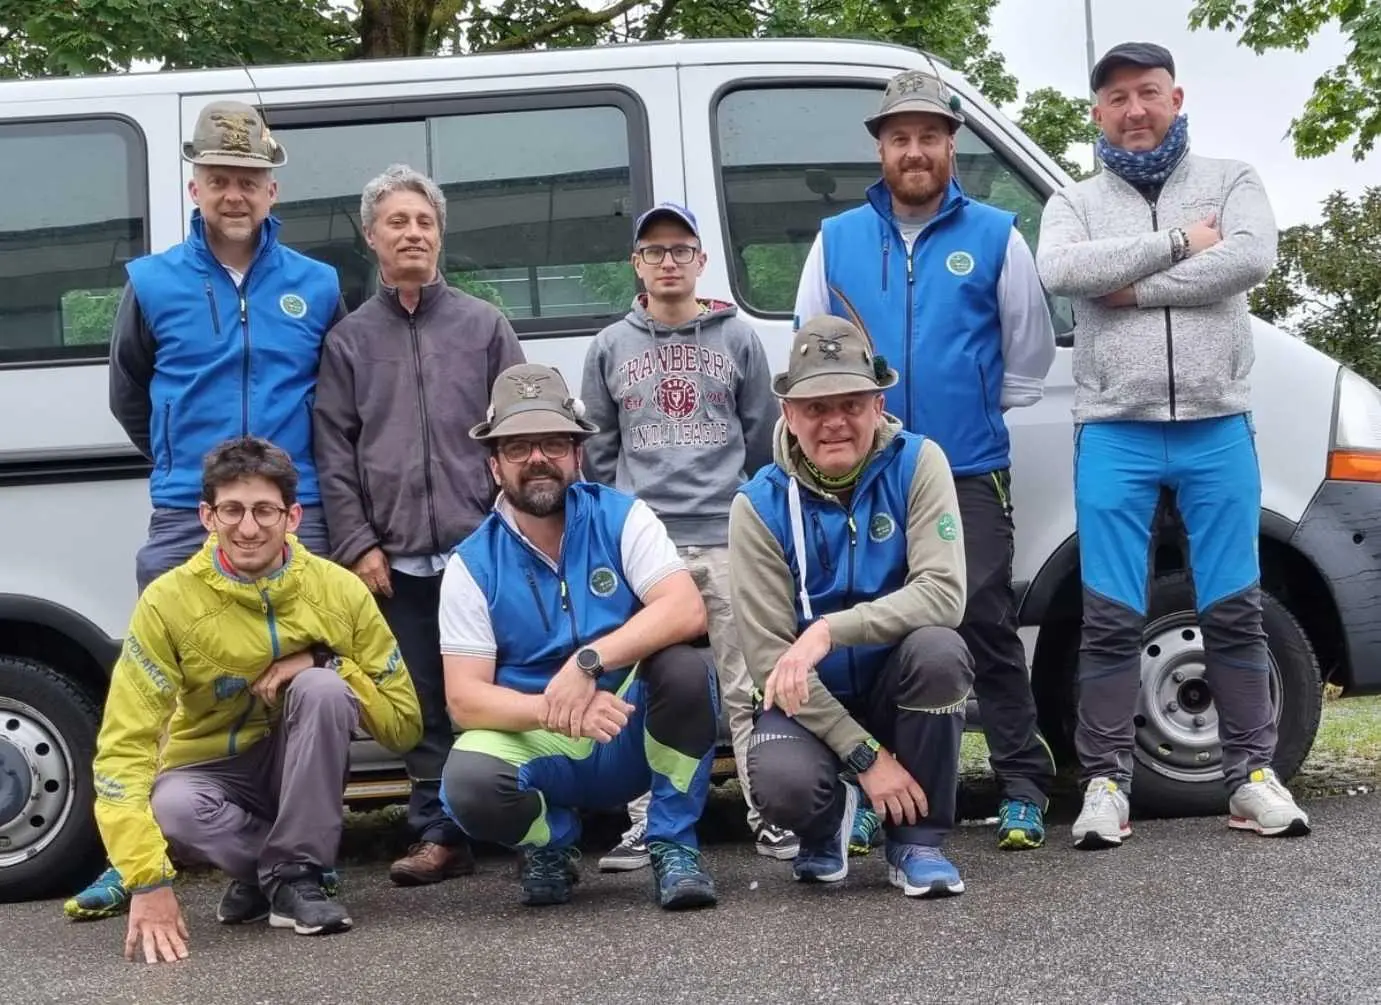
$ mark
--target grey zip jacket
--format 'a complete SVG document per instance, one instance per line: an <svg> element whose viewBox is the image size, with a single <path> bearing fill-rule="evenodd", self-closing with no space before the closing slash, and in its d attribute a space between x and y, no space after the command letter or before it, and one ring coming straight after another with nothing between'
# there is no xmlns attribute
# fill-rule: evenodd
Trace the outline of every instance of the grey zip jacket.
<svg viewBox="0 0 1381 1005"><path fill-rule="evenodd" d="M372 547L380 546L388 557L437 555L452 548L487 516L496 491L487 465L488 449L468 436L469 428L485 419L492 384L502 370L525 357L508 319L494 306L437 280L423 288L417 310L411 314L399 301L396 288L385 287L332 328L325 340L314 405L314 448L333 560L351 566Z"/></svg>
<svg viewBox="0 0 1381 1005"><path fill-rule="evenodd" d="M1075 298L1073 366L1076 422L1114 420L1192 420L1242 413L1250 407L1249 375L1255 360L1246 292L1269 275L1276 261L1277 225L1260 177L1247 163L1186 154L1157 193L1144 193L1108 169L1053 193L1044 210L1036 259L1041 279L1050 292ZM1193 226L1215 212L1222 242L1172 265L1170 228ZM1136 292L1136 307L1107 307L1096 299L1131 285Z"/></svg>

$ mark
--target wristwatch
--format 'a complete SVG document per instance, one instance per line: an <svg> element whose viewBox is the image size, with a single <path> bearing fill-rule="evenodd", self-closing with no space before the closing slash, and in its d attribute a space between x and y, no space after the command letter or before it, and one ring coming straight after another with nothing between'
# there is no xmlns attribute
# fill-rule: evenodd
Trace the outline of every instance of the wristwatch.
<svg viewBox="0 0 1381 1005"><path fill-rule="evenodd" d="M598 652L592 646L586 646L578 650L575 656L575 664L578 669L593 680L598 680L606 670Z"/></svg>
<svg viewBox="0 0 1381 1005"><path fill-rule="evenodd" d="M876 760L880 745L878 741L870 737L853 748L844 760L847 767L857 774L861 774L871 768Z"/></svg>

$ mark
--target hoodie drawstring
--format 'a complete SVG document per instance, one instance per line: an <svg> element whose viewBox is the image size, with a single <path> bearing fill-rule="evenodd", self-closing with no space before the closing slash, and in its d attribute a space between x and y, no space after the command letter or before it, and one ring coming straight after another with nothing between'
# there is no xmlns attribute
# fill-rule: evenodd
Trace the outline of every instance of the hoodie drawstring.
<svg viewBox="0 0 1381 1005"><path fill-rule="evenodd" d="M807 561L805 548L804 527L798 479L793 475L789 478L788 491L788 499L791 528L800 584L799 598L802 606L803 617L808 621L813 619L807 588Z"/></svg>

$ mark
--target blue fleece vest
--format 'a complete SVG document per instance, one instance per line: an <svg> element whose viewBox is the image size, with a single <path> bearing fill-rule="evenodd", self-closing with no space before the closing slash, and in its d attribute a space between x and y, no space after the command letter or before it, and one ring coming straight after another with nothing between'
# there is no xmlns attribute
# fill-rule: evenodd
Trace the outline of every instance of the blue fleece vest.
<svg viewBox="0 0 1381 1005"><path fill-rule="evenodd" d="M800 490L807 589L813 618L806 619L799 596L801 568L794 541L789 504L789 477L777 463L763 467L741 490L780 546L793 576L793 599L798 635L816 618L870 601L901 588L907 578L908 564L906 532L909 493L925 437L902 431L866 466L852 494L849 509L802 486ZM865 700L893 645L862 646L836 648L815 668L827 690L847 705L855 705Z"/></svg>
<svg viewBox="0 0 1381 1005"><path fill-rule="evenodd" d="M623 529L635 499L611 487L578 481L566 489L565 526L560 559L555 570L494 511L455 550L487 600L496 646L495 683L529 694L541 693L562 664L581 647L621 627L644 606L628 584L622 562ZM615 691L626 675L626 667L602 676L599 687Z"/></svg>
<svg viewBox="0 0 1381 1005"><path fill-rule="evenodd" d="M843 297L860 316L879 352L898 370L901 380L885 395L887 411L901 418L905 429L932 437L944 450L956 476L982 474L1009 466L1010 442L1000 406L1004 369L997 287L1015 215L969 199L953 180L941 207L916 238L910 257L893 218L890 195L882 181L868 188L868 203L822 221L822 239L831 314L849 318Z"/></svg>
<svg viewBox="0 0 1381 1005"><path fill-rule="evenodd" d="M206 246L200 211L193 214L189 238L165 251L136 259L127 265L128 277L156 344L155 369L151 384L150 442L155 461L149 487L154 506L195 509L200 498L203 456L223 440L247 434L264 437L290 454L299 473L298 500L306 506L321 502L312 448L312 410L321 346L341 298L336 270L277 243L278 220L271 217L262 225L259 245L240 291Z"/></svg>

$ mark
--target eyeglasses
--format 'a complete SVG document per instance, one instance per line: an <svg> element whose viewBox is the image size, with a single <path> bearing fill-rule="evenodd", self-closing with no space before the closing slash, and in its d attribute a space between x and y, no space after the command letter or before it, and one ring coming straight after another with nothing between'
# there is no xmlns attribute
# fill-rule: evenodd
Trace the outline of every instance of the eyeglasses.
<svg viewBox="0 0 1381 1005"><path fill-rule="evenodd" d="M566 457L571 452L572 442L571 437L559 436L550 436L540 440L518 439L505 440L500 449L502 456L511 463L522 463L529 459L536 445L545 457L554 460Z"/></svg>
<svg viewBox="0 0 1381 1005"><path fill-rule="evenodd" d="M271 528L277 526L288 513L288 509L263 502L257 503L247 510L243 504L237 501L231 501L214 505L211 508L217 519L223 524L232 526L241 523L247 511L252 514L256 524L262 528Z"/></svg>
<svg viewBox="0 0 1381 1005"><path fill-rule="evenodd" d="M658 245L650 245L639 247L635 252L646 265L657 265L662 263L667 253L670 252L673 262L683 265L692 263L700 250L697 246L681 244L670 247Z"/></svg>

